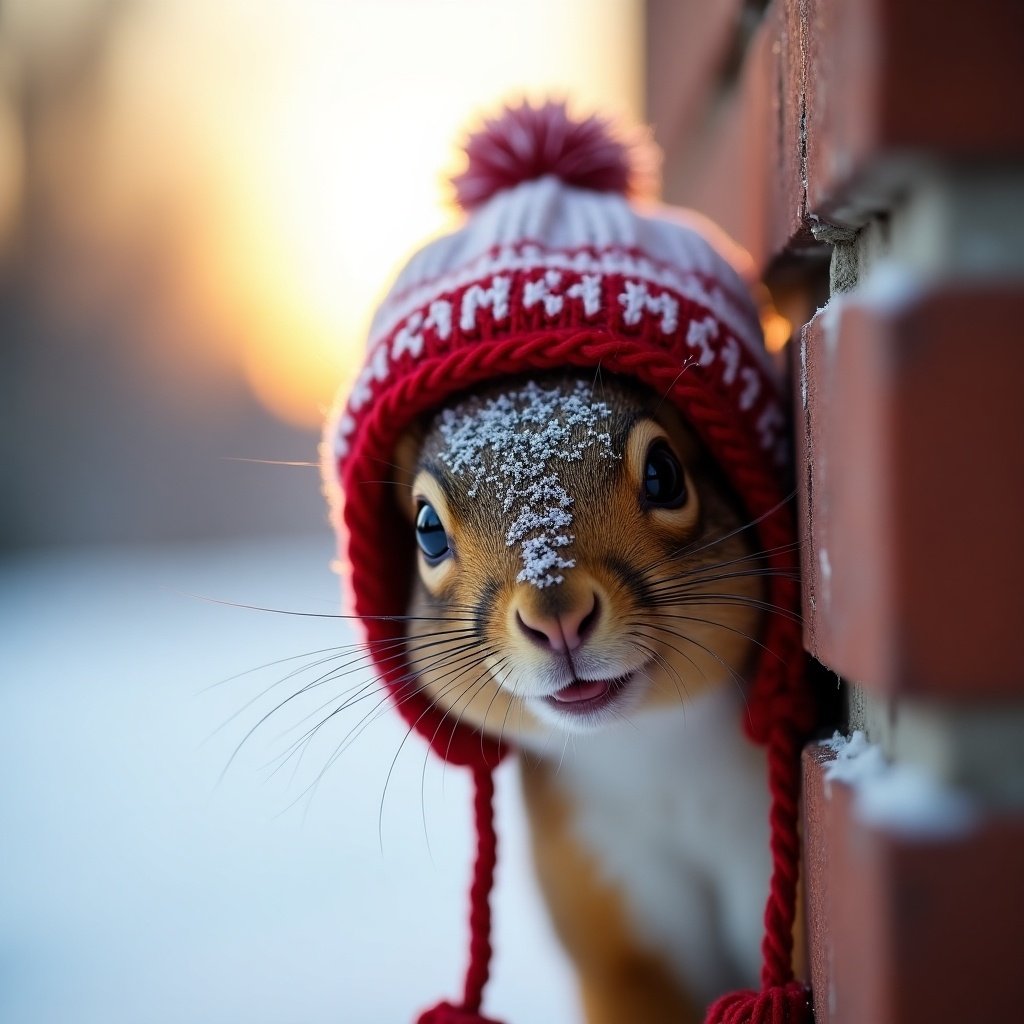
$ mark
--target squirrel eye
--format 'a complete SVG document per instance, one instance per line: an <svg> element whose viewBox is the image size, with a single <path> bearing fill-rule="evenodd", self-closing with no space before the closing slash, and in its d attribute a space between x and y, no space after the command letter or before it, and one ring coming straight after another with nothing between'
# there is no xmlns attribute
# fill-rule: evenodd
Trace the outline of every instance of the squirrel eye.
<svg viewBox="0 0 1024 1024"><path fill-rule="evenodd" d="M434 508L429 503L424 503L420 506L416 519L416 535L418 546L430 562L439 562L449 551L449 543L447 535L439 517Z"/></svg>
<svg viewBox="0 0 1024 1024"><path fill-rule="evenodd" d="M685 475L674 454L664 441L656 441L647 452L644 480L644 497L647 507L672 508L681 508L685 503L688 496Z"/></svg>

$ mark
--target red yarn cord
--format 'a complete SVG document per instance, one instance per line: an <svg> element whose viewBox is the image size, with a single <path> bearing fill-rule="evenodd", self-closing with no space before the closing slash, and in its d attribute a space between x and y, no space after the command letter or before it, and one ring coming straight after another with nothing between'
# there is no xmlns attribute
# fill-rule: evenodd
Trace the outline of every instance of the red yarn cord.
<svg viewBox="0 0 1024 1024"><path fill-rule="evenodd" d="M800 742L797 732L787 723L782 723L771 734L768 747L768 781L772 800L770 813L772 869L769 895L765 912L765 933L762 946L762 987L783 986L793 980L792 949L800 855L798 827L798 814L800 783Z"/></svg>
<svg viewBox="0 0 1024 1024"><path fill-rule="evenodd" d="M768 745L768 781L772 800L770 813L772 868L769 895L765 912L765 935L762 946L763 965L760 991L742 990L723 995L709 1007L703 1024L812 1024L813 1012L809 991L794 978L792 964L793 932L799 864L798 809L800 775L799 758L801 728L791 720L782 719L770 733Z"/></svg>
<svg viewBox="0 0 1024 1024"><path fill-rule="evenodd" d="M486 767L474 767L473 772L475 790L474 811L477 840L477 851L470 893L470 959L466 975L463 1008L479 1012L485 987L488 980L491 954L491 913L489 899L493 885L496 862L497 844L493 812L494 781L491 769Z"/></svg>

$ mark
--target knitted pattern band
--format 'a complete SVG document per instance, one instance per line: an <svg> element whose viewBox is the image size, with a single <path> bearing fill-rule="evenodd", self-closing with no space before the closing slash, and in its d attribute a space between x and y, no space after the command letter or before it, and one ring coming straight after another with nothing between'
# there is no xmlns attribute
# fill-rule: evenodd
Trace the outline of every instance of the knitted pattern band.
<svg viewBox="0 0 1024 1024"><path fill-rule="evenodd" d="M814 724L814 704L805 687L798 586L794 579L796 530L786 491L788 440L783 400L763 346L757 313L734 263L742 258L713 227L694 215L629 201L640 179L627 146L597 117L574 122L561 104L508 108L467 143L468 169L455 183L459 200L470 215L461 229L426 246L404 268L374 318L365 365L347 399L337 405L326 425L322 449L325 485L355 610L363 623L379 674L404 719L448 762L472 769L476 788L477 859L471 896L471 961L462 1005L441 1004L420 1017L420 1024L468 1024L485 1020L479 1014L490 951L488 903L496 846L491 815L492 772L508 747L450 720L425 697L404 655L396 656L415 566L414 541L383 478L401 434L419 417L476 385L527 372L576 367L616 373L639 381L677 406L720 466L752 519L771 570L767 603L780 611L766 618L759 661L749 683L744 727L751 739L768 747L773 872L765 915L761 993L732 993L711 1006L709 1023L809 1021L807 991L792 979L791 952L799 853L797 822L800 741Z"/></svg>

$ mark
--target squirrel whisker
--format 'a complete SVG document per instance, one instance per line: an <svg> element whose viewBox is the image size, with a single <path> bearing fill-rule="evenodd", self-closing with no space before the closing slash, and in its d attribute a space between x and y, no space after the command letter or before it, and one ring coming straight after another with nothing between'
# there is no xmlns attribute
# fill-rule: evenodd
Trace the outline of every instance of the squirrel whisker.
<svg viewBox="0 0 1024 1024"><path fill-rule="evenodd" d="M704 644L690 636L656 622L645 623L650 628L675 637L693 645L711 656L720 664L739 691L746 704L746 695L743 677L716 652ZM671 648L678 651L676 647Z"/></svg>
<svg viewBox="0 0 1024 1024"><path fill-rule="evenodd" d="M302 696L315 687L339 677L336 673L342 668L349 670L362 667L359 663L369 657L369 652L365 652L352 661L313 680L288 696L260 718L241 739L230 756L221 773L219 781L223 780L226 774L246 743L263 724L288 704ZM218 731L244 711L254 702L285 680L312 666L308 666L290 673L255 697L230 717L227 722L218 727ZM405 652L400 645L396 644L394 653L380 660L388 661L405 656ZM347 701L331 715L352 705ZM334 697L328 704L339 698L343 694ZM361 688L358 683L353 689ZM467 635L472 631L466 630Z"/></svg>
<svg viewBox="0 0 1024 1024"><path fill-rule="evenodd" d="M795 499L796 491L794 490L761 515L729 531L722 535L711 539L697 547L693 546L700 538L670 553L659 564L680 557L694 555L714 547L738 536L748 530L755 528L783 508L791 501ZM799 540L785 547L799 547Z"/></svg>
<svg viewBox="0 0 1024 1024"><path fill-rule="evenodd" d="M741 636L748 641L766 651L768 650L759 640L742 630L716 619L711 619L698 616L658 611L657 614L662 618L693 622L724 629Z"/></svg>
<svg viewBox="0 0 1024 1024"><path fill-rule="evenodd" d="M657 607L671 607L688 604L703 605L733 605L753 608L781 615L794 622L803 623L803 618L800 614L778 605L761 599L739 594L698 591L658 595L658 599L653 604Z"/></svg>
<svg viewBox="0 0 1024 1024"><path fill-rule="evenodd" d="M365 650L366 645L361 641L356 641L350 644L322 648L314 651L291 655L273 660L241 671L209 684L196 692L195 696L201 695L226 684L260 671L303 658L309 658L328 653L356 649Z"/></svg>
<svg viewBox="0 0 1024 1024"><path fill-rule="evenodd" d="M671 681L682 706L685 707L686 701L684 694L686 688L685 683L677 668L654 647L632 638L632 643L639 650L647 654L659 663L669 677Z"/></svg>
<svg viewBox="0 0 1024 1024"><path fill-rule="evenodd" d="M671 643L662 639L658 641L676 653L685 660L706 680L707 675L698 663L689 655ZM644 627L658 629L657 623L632 621L627 624L632 627L632 632L654 642L656 638L642 631ZM685 640L689 639L681 634L663 628L660 630Z"/></svg>
<svg viewBox="0 0 1024 1024"><path fill-rule="evenodd" d="M402 750L407 740L415 731L415 727L419 720L429 712L425 709L416 721L407 730L401 741L389 766L382 791L378 815L378 841L381 852L383 852L383 815L388 786ZM421 781L421 812L423 820L424 830L426 830L425 808L422 798L422 779ZM435 736L443 724L447 711L443 714L435 732ZM452 706L458 701L473 684L471 683L466 688L456 699ZM427 709L431 709L434 705L430 704Z"/></svg>
<svg viewBox="0 0 1024 1024"><path fill-rule="evenodd" d="M277 758L280 762L273 772L277 771L298 754L299 760L320 729L336 716L372 695L381 693L375 679L351 688L340 695L335 695L290 728L295 728L353 690L357 691L356 695L344 700L342 704L335 708L318 723L295 740L287 750ZM384 697L356 723L342 739L325 766L324 772L359 734L374 720L375 716L388 701ZM435 641L423 646L420 650L445 643L456 644L432 657L437 663L474 650L477 646L475 640L461 645L458 641ZM261 722L277 711L293 698L299 696L311 687L307 686L282 702L265 717ZM416 679L419 669L408 671L400 681ZM450 632L466 635L471 634L470 630L458 630ZM398 658L399 653L391 657Z"/></svg>
<svg viewBox="0 0 1024 1024"><path fill-rule="evenodd" d="M716 562L697 562L697 566L702 569L723 568L733 565L753 562L764 561L775 556L799 551L799 543L792 542L783 545L744 554L728 559ZM645 573L682 558L687 558L698 553L703 550L710 550L718 541L704 548L693 551L684 548L678 549L663 558L645 567Z"/></svg>

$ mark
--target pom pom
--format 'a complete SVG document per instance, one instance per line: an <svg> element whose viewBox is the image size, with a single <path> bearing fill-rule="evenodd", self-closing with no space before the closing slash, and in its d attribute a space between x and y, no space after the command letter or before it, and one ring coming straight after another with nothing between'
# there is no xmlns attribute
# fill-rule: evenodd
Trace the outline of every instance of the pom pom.
<svg viewBox="0 0 1024 1024"><path fill-rule="evenodd" d="M462 1007L458 1007L446 1002L442 1002L436 1006L425 1011L417 1020L417 1024L498 1024L500 1023L484 1017L477 1012Z"/></svg>
<svg viewBox="0 0 1024 1024"><path fill-rule="evenodd" d="M452 179L457 203L468 212L478 208L497 193L545 175L554 175L570 186L602 192L615 192L625 195L647 195L656 191L658 153L648 138L640 133L628 139L607 120L595 115L576 121L569 115L565 103L549 101L535 108L525 100L520 106L506 106L497 117L485 120L483 128L469 136L464 148L468 163L467 169Z"/></svg>
<svg viewBox="0 0 1024 1024"><path fill-rule="evenodd" d="M792 981L787 984L769 987L760 992L746 990L730 993L716 1000L709 1009L704 1024L813 1024L813 1015L809 991L800 982Z"/></svg>

